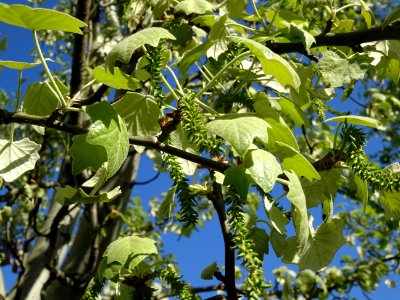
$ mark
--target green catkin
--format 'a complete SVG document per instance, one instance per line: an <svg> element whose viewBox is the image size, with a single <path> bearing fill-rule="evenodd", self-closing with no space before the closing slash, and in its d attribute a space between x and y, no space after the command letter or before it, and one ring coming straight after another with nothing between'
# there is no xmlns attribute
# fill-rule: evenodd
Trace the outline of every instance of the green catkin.
<svg viewBox="0 0 400 300"><path fill-rule="evenodd" d="M182 276L180 276L172 269L170 268L166 270L158 270L156 273L156 277L170 284L171 288L181 300L198 300L199 298L198 296L194 295L191 291L189 287L185 282L181 280Z"/></svg>
<svg viewBox="0 0 400 300"><path fill-rule="evenodd" d="M347 146L344 152L345 161L352 171L364 181L374 190L394 191L392 190L400 191L400 177L397 177L390 173L387 173L370 163L363 149L366 144L366 135L362 130L354 126L349 126L345 125L342 131L341 136L342 140L346 143Z"/></svg>
<svg viewBox="0 0 400 300"><path fill-rule="evenodd" d="M247 227L243 207L245 204L233 189L230 189L227 196L226 201L230 206L227 210L230 222L231 229L234 233L233 241L235 245L234 248L238 250L238 258L242 259L244 267L248 270L248 277L244 284L243 289L246 295L250 299L260 299L259 296L263 294L263 290L268 287L264 280L262 265L262 263L254 249L254 243L249 237L249 231Z"/></svg>
<svg viewBox="0 0 400 300"><path fill-rule="evenodd" d="M168 154L163 153L163 159L166 164L170 174L171 179L174 180L174 185L176 186L177 194L178 201L181 207L180 216L181 214L180 221L183 222L187 226L193 225L197 223L198 218L198 214L196 210L196 202L194 193L190 189L188 182L188 180L185 176L180 165L175 156Z"/></svg>
<svg viewBox="0 0 400 300"><path fill-rule="evenodd" d="M205 151L215 156L219 156L219 152L222 151L222 141L214 138L207 130L204 125L204 118L202 114L199 106L195 99L195 95L194 91L190 90L185 90L186 94L178 100L178 108L180 112L181 116L181 122L182 126L186 132L188 140L192 143L197 146L200 151L201 152Z"/></svg>
<svg viewBox="0 0 400 300"><path fill-rule="evenodd" d="M145 67L145 69L150 75L151 84L150 87L150 94L152 94L159 103L161 105L165 98L165 97L162 91L162 85L161 72L163 68L163 62L164 58L162 55L162 51L163 49L161 41L157 47L152 47L150 45L147 49L147 57L146 57L149 62Z"/></svg>

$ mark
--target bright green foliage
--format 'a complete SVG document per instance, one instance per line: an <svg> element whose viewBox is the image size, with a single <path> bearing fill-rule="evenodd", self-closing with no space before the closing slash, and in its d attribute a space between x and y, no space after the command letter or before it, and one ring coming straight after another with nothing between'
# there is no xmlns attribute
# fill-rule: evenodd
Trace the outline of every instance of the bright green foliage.
<svg viewBox="0 0 400 300"><path fill-rule="evenodd" d="M8 5L0 2L0 21L16 26L22 27L32 31L43 30L51 30L71 32L75 33L82 34L80 27L86 26L85 23L67 14L57 11L39 8L33 8L23 5Z"/></svg>
<svg viewBox="0 0 400 300"><path fill-rule="evenodd" d="M10 265L20 277L6 299L38 297L68 299L164 299L168 298L199 299L203 290L231 299L309 299L352 298L352 287L359 286L364 293L374 291L385 278L388 285L393 286L392 274L399 274L400 166L400 106L399 93L400 60L399 10L392 1L279 0L275 1L160 0L112 1L104 5L98 1L59 1L58 11L41 8L43 1L36 0L29 6L0 4L0 21L33 31L35 50L27 62L40 58L46 78L35 81L26 70L39 64L2 60L0 67L16 69L19 73L17 90L0 89L0 241L0 261L2 266ZM203 266L210 264L199 275L208 282L192 287L178 273L179 263L163 242L164 234L177 234L189 239L214 217L224 244L223 251L211 239L207 246L212 254L222 251L225 259L207 258ZM137 164L144 154L153 161L156 172L168 172L173 183L158 200L153 184L145 187L146 196L132 198L132 189L139 184L149 184L159 176L142 181L135 177L149 164ZM271 271L269 260L276 255L285 264L296 264L297 272L283 265ZM336 252L346 243L353 254L334 259ZM80 33L84 24L70 13L89 23L82 37L64 32ZM6 49L6 37L0 36L0 50ZM191 260L201 256L194 251L186 254ZM50 274L46 281L38 273ZM373 138L372 147L363 150Z"/></svg>
<svg viewBox="0 0 400 300"><path fill-rule="evenodd" d="M109 245L103 255L103 258L100 264L97 276L101 282L105 278L112 281L117 282L120 276L124 276L134 272L135 268L146 258L153 254L157 254L158 252L154 241L150 239L133 235L117 239Z"/></svg>
<svg viewBox="0 0 400 300"><path fill-rule="evenodd" d="M140 83L137 79L122 72L118 67L114 67L114 70L111 72L100 66L97 66L93 71L93 75L97 81L98 81L111 87L118 89L131 90L135 90L141 87Z"/></svg>
<svg viewBox="0 0 400 300"><path fill-rule="evenodd" d="M247 151L252 144L255 138L257 138L264 142L268 142L268 130L269 124L262 119L254 115L243 114L243 115L238 114L234 116L220 117L217 119L206 124L207 129L211 132L225 139L240 156L244 156Z"/></svg>
<svg viewBox="0 0 400 300"><path fill-rule="evenodd" d="M40 145L26 138L19 141L0 140L0 175L5 181L9 182L13 181L19 177L25 172L34 168L36 161L40 158L38 152L40 148Z"/></svg>
<svg viewBox="0 0 400 300"><path fill-rule="evenodd" d="M149 45L154 47L158 46L161 39L170 39L174 40L176 38L165 29L161 28L153 27L155 28L147 28L140 31L123 40L116 45L110 52L106 58L106 67L111 70L113 70L116 61L120 61L127 64L135 51L139 48L145 45Z"/></svg>

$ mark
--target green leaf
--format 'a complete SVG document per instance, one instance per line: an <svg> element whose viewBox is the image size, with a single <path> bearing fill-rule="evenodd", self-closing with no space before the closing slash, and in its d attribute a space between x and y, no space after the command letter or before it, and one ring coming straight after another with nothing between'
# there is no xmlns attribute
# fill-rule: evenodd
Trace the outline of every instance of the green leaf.
<svg viewBox="0 0 400 300"><path fill-rule="evenodd" d="M269 238L265 229L255 227L250 230L248 237L249 238L253 241L254 249L254 250L257 254L258 258L262 261L263 261L264 254L268 254L269 250L268 244L269 242Z"/></svg>
<svg viewBox="0 0 400 300"><path fill-rule="evenodd" d="M177 129L170 134L171 142L170 146L180 149L193 154L199 155L199 152L196 146L191 143L187 138L187 135L181 124L178 124ZM180 165L184 173L190 176L194 174L197 168L197 164L195 163L179 157L176 157L176 159Z"/></svg>
<svg viewBox="0 0 400 300"><path fill-rule="evenodd" d="M244 11L246 7L246 3L245 0L227 0L226 6L229 13L229 17L235 19L241 19L242 17L243 11Z"/></svg>
<svg viewBox="0 0 400 300"><path fill-rule="evenodd" d="M245 169L243 165L236 165L238 166L233 166L229 168L225 171L225 175L223 185L226 186L233 186L242 200L246 200L249 188L250 182L250 177L249 175L245 173Z"/></svg>
<svg viewBox="0 0 400 300"><path fill-rule="evenodd" d="M297 90L300 85L300 79L296 72L293 68L286 60L263 45L255 41L242 37L236 37L232 39L238 43L242 43L246 45L253 54L257 57L261 64L263 70L266 75L271 75L275 77L282 86L288 85L292 87Z"/></svg>
<svg viewBox="0 0 400 300"><path fill-rule="evenodd" d="M121 117L125 120L129 134L133 136L152 136L158 134L161 130L158 120L161 115L161 110L156 102L142 94L136 93L126 93L123 97L112 105Z"/></svg>
<svg viewBox="0 0 400 300"><path fill-rule="evenodd" d="M282 234L277 231L276 229L272 228L270 232L269 240L274 251L277 257L281 257L286 249L287 249L287 245L288 243L286 239L286 234Z"/></svg>
<svg viewBox="0 0 400 300"><path fill-rule="evenodd" d="M202 57L207 51L215 42L214 42L210 40L206 40L206 41L189 50L185 52L182 59L179 63L179 72L182 74L186 74L187 71L194 62Z"/></svg>
<svg viewBox="0 0 400 300"><path fill-rule="evenodd" d="M151 239L137 236L129 236L127 237L120 238L110 244L103 255L103 258L100 264L98 272L98 276L101 280L104 277L114 282L118 282L119 276L122 273L132 271L141 262L152 254L157 254L158 252L155 246L155 241Z"/></svg>
<svg viewBox="0 0 400 300"><path fill-rule="evenodd" d="M26 138L22 140L14 142L7 140L0 140L0 176L7 182L12 182L26 172L33 169L35 166L36 162L39 158L38 151L40 150L41 146L30 140Z"/></svg>
<svg viewBox="0 0 400 300"><path fill-rule="evenodd" d="M368 202L368 183L362 180L359 176L355 175L350 178L354 180L356 195L358 199L359 200L363 203L364 209L364 211Z"/></svg>
<svg viewBox="0 0 400 300"><path fill-rule="evenodd" d="M280 107L281 105L282 112L286 113L295 124L296 126L300 128L304 125L307 129L311 127L310 121L308 119L306 115L300 107L295 103L285 98L280 98L279 103Z"/></svg>
<svg viewBox="0 0 400 300"><path fill-rule="evenodd" d="M0 2L0 21L6 23L16 26L28 29L32 31L43 30L52 30L69 32L82 34L80 27L86 26L86 24L80 20L67 14L53 10L40 8L33 8L23 5L8 5Z"/></svg>
<svg viewBox="0 0 400 300"><path fill-rule="evenodd" d="M265 198L264 196L264 207L267 214L274 229L280 234L285 234L286 230L285 226L289 223L289 221L281 210L275 206L271 203L269 201L266 196Z"/></svg>
<svg viewBox="0 0 400 300"><path fill-rule="evenodd" d="M356 125L369 126L367 127L377 128L381 125L379 121L369 117L352 115L346 115L344 116L333 117L325 120L325 122L343 122L347 120L348 123Z"/></svg>
<svg viewBox="0 0 400 300"><path fill-rule="evenodd" d="M296 209L296 213L294 216L294 224L296 229L297 235L297 245L299 249L303 248L306 244L310 233L308 221L308 213L306 203L306 199L300 182L298 178L295 174L291 172L285 171L285 175L289 178L289 186L288 184L289 191L287 195L288 199Z"/></svg>
<svg viewBox="0 0 400 300"><path fill-rule="evenodd" d="M301 42L304 46L307 51L311 48L312 44L316 42L315 37L302 28L302 27L292 23L288 23L289 31L289 33L287 37L291 42Z"/></svg>
<svg viewBox="0 0 400 300"><path fill-rule="evenodd" d="M84 192L81 188L77 189L67 185L65 188L61 187L56 187L55 200L62 205L70 205L75 203L88 204L92 203L109 202L115 199L118 195L122 194L119 186L115 188L111 191L106 193L102 193L95 196L91 196Z"/></svg>
<svg viewBox="0 0 400 300"><path fill-rule="evenodd" d="M343 170L338 168L334 168L327 171L323 171L319 173L321 178L320 180L309 181L306 179L301 180L303 188L307 201L307 207L309 208L318 206L322 201L331 199L331 197L334 199L336 195L338 188L346 183L346 179L342 176Z"/></svg>
<svg viewBox="0 0 400 300"><path fill-rule="evenodd" d="M296 241L295 237L289 238L286 250L284 252L283 262L288 263L297 263L300 270L310 269L317 272L327 267L334 257L335 254L345 242L345 239L342 234L344 223L341 219L334 218L328 223L324 222L310 237L308 241L307 246L299 251L296 246Z"/></svg>
<svg viewBox="0 0 400 300"><path fill-rule="evenodd" d="M22 106L22 111L32 115L43 116L50 115L55 109L59 107L59 102L57 97L51 90L47 81L45 82L35 82L29 85L28 89L23 99ZM65 95L69 93L68 89L58 78L54 77L54 79L62 94Z"/></svg>
<svg viewBox="0 0 400 300"><path fill-rule="evenodd" d="M253 115L245 115L237 114L239 115L221 117L206 124L206 126L210 132L219 136L220 136L226 140L240 156L244 156L244 155L252 144L254 139L258 138L267 144L268 140L268 129L270 126L265 120Z"/></svg>
<svg viewBox="0 0 400 300"><path fill-rule="evenodd" d="M363 0L359 0L359 1L361 5L361 14L364 18L367 25L367 28L370 28L375 25L375 19L374 15L372 11L368 6Z"/></svg>
<svg viewBox="0 0 400 300"><path fill-rule="evenodd" d="M226 13L225 15L218 17L217 21L215 22L211 28L210 32L208 36L208 39L214 42L217 42L221 40L224 36L226 31L226 27L225 24L228 18L228 16Z"/></svg>
<svg viewBox="0 0 400 300"><path fill-rule="evenodd" d="M37 66L41 64L41 62L32 63L22 62L12 61L8 61L0 60L0 66L12 69L21 70L32 68Z"/></svg>
<svg viewBox="0 0 400 300"><path fill-rule="evenodd" d="M133 90L138 89L142 87L141 83L135 78L124 73L117 67L114 67L113 73L100 66L97 66L93 71L93 75L97 81L107 85L116 89Z"/></svg>
<svg viewBox="0 0 400 300"><path fill-rule="evenodd" d="M274 155L264 150L258 149L254 149L255 147L248 150L244 157L244 165L248 174L253 178L254 182L262 188L266 194L272 190L278 176L282 171L280 164L277 161Z"/></svg>
<svg viewBox="0 0 400 300"><path fill-rule="evenodd" d="M156 47L159 43L161 39L168 39L175 40L175 37L169 32L166 29L158 27L152 27L150 28L146 28L142 30L137 32L130 36L124 39L115 46L106 57L106 68L110 70L114 70L114 65L116 61L120 61L126 64L128 64L132 56L133 52L142 46L147 45L147 44L151 46Z"/></svg>
<svg viewBox="0 0 400 300"><path fill-rule="evenodd" d="M162 202L159 207L158 213L157 215L159 219L167 218L168 220L171 216L171 214L175 205L174 200L174 198L177 186L172 186L167 192L165 196L165 198Z"/></svg>
<svg viewBox="0 0 400 300"><path fill-rule="evenodd" d="M103 163L107 162L105 177L107 180L117 172L127 156L129 147L129 141L125 123L108 102L100 102L84 108L91 118L92 123L87 134L76 136L73 139L74 142L71 148L70 152L73 159L73 173L76 174L90 166L96 171ZM90 161L86 163L82 158L82 155ZM97 156L96 160L89 156Z"/></svg>
<svg viewBox="0 0 400 300"><path fill-rule="evenodd" d="M216 262L213 262L204 269L201 273L201 279L206 280L212 280L215 272L219 271L218 267Z"/></svg>
<svg viewBox="0 0 400 300"><path fill-rule="evenodd" d="M212 12L213 8L214 8L212 4L209 1L205 0L183 0L176 5L174 9L175 12L183 11L186 15L195 14L204 14L208 12Z"/></svg>
<svg viewBox="0 0 400 300"><path fill-rule="evenodd" d="M383 29L392 23L398 21L400 18L400 7L398 7L388 14L382 24L382 29Z"/></svg>
<svg viewBox="0 0 400 300"><path fill-rule="evenodd" d="M390 218L399 219L400 217L400 192L398 191L391 192L389 191L380 191L380 195L379 200L384 209L385 214L386 218ZM396 162L384 168L384 172L393 174L395 176L400 176L400 163Z"/></svg>
<svg viewBox="0 0 400 300"><path fill-rule="evenodd" d="M277 147L276 154L280 160L282 165L285 170L292 170L296 173L298 177L304 176L309 180L318 179L322 179L318 173L309 161L302 155L296 150L292 147L283 143L276 141L276 149Z"/></svg>
<svg viewBox="0 0 400 300"><path fill-rule="evenodd" d="M347 83L348 84L352 83L353 80L358 80L363 79L366 72L371 66L370 64L374 58L369 57L367 53L356 53L349 57L348 57L343 53L336 49L336 52L328 51L324 52L323 57L321 58L316 66L317 69L326 83L333 87L340 87Z"/></svg>

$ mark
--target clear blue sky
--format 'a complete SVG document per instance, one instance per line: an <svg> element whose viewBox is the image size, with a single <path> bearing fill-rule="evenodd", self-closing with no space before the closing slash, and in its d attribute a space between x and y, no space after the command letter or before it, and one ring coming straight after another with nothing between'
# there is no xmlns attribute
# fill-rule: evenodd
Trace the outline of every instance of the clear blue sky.
<svg viewBox="0 0 400 300"><path fill-rule="evenodd" d="M166 250L173 252L178 262L185 280L194 284L192 286L201 286L220 283L216 281L205 281L200 279L200 273L207 265L215 261L221 266L224 262L224 252L222 238L217 220L215 219L206 223L205 227L199 229L199 231L194 233L190 239L184 238L179 239L178 236L171 234L166 235L164 241ZM7 34L8 38L8 50L0 53L0 60L10 60L31 62L30 52L33 47L33 43L31 35L29 31L0 23L0 38ZM141 198L143 203L147 203L152 197L161 197L161 193L165 192L171 185L170 181L167 174L162 174L156 181L144 186L136 186L132 194L133 197L137 196ZM4 68L0 75L0 88L5 88L9 95L12 99L16 89L18 72ZM395 299L399 298L397 289L390 289L382 284L374 293L370 295L372 299ZM152 168L152 163L148 158L142 159L139 173L137 181L143 181L152 177L156 173ZM265 267L267 275L274 268L281 266L280 260L276 259L271 248L270 253L265 259ZM334 261L331 265L338 264L340 256L346 254L355 254L355 249L345 246L337 254ZM7 287L8 290L15 279L15 275L10 272L10 268L7 267L3 269ZM39 68L35 68L24 71L24 77L30 80L39 80L38 76ZM27 1L1 1L8 4L27 4ZM358 289L351 294L358 299L364 298ZM46 1L45 5L50 8L56 1ZM27 88L29 81L23 84L23 92ZM289 268L296 270L296 266L293 265ZM398 276L396 279L398 286L400 283ZM208 294L201 294L205 297Z"/></svg>

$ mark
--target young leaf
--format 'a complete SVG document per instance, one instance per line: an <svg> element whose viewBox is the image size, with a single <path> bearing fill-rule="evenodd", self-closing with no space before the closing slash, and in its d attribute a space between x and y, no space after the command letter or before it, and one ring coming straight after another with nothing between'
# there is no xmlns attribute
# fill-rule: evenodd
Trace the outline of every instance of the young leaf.
<svg viewBox="0 0 400 300"><path fill-rule="evenodd" d="M161 115L161 112L159 107L155 101L139 93L126 93L123 97L112 105L113 107L124 120L127 124L127 128L130 135L135 136L150 136L158 134L161 129L158 120Z"/></svg>
<svg viewBox="0 0 400 300"><path fill-rule="evenodd" d="M171 214L175 205L174 200L175 193L177 188L177 186L172 186L168 191L165 196L165 198L162 202L159 207L158 213L157 215L159 219L168 218L168 220L171 216Z"/></svg>
<svg viewBox="0 0 400 300"><path fill-rule="evenodd" d="M233 40L238 43L242 43L246 45L253 54L257 57L261 64L263 70L266 75L271 75L275 77L282 86L288 85L292 87L297 90L300 85L300 79L296 72L293 68L286 60L263 45L253 40L248 39L243 37L235 37Z"/></svg>
<svg viewBox="0 0 400 300"><path fill-rule="evenodd" d="M183 11L186 15L189 15L193 13L196 14L201 15L206 13L207 12L212 12L213 8L213 6L209 1L205 0L184 0L180 2L174 8L175 12Z"/></svg>
<svg viewBox="0 0 400 300"><path fill-rule="evenodd" d="M8 61L0 60L0 66L12 69L21 70L27 69L30 68L35 67L41 64L41 62L32 63L22 62L12 61Z"/></svg>
<svg viewBox="0 0 400 300"><path fill-rule="evenodd" d="M36 162L39 158L38 151L40 150L41 146L30 140L26 138L22 140L14 142L7 140L0 140L0 176L7 182L11 182L19 177L28 170L32 170L35 166Z"/></svg>
<svg viewBox="0 0 400 300"><path fill-rule="evenodd" d="M175 40L175 37L169 32L166 29L158 27L153 27L149 28L146 28L124 39L115 46L106 57L106 68L112 72L114 69L114 65L116 61L120 61L127 64L132 56L133 52L142 46L147 44L151 46L156 47L159 43L161 39L170 39Z"/></svg>
<svg viewBox="0 0 400 300"><path fill-rule="evenodd" d="M282 170L280 165L277 161L274 155L264 150L258 149L254 149L255 147L247 151L244 157L244 165L248 174L253 178L254 182L262 188L265 193L267 193L271 191L277 179L278 175L282 173Z"/></svg>
<svg viewBox="0 0 400 300"><path fill-rule="evenodd" d="M361 14L364 18L367 25L367 28L370 28L375 25L375 19L374 15L372 11L369 7L363 0L359 0L361 5Z"/></svg>
<svg viewBox="0 0 400 300"><path fill-rule="evenodd" d="M326 51L316 66L317 69L326 83L333 87L340 87L347 83L348 84L355 80L363 79L366 72L371 66L370 64L373 58L369 57L367 53L359 54L361 53L356 53L349 57L348 57L343 53L338 50L336 52Z"/></svg>
<svg viewBox="0 0 400 300"><path fill-rule="evenodd" d="M52 30L69 32L82 34L80 27L86 26L86 24L80 20L74 17L64 13L53 10L40 8L34 8L24 5L8 5L0 2L0 21L6 23L16 26L28 29L32 31L43 30Z"/></svg>
<svg viewBox="0 0 400 300"><path fill-rule="evenodd" d="M157 254L158 252L155 246L155 241L151 239L137 236L129 236L127 237L119 238L108 246L104 254L98 270L98 275L99 279L106 278L114 282L118 282L119 275L124 271L132 271L139 263L152 254Z"/></svg>
<svg viewBox="0 0 400 300"><path fill-rule="evenodd" d="M221 117L206 124L206 126L212 133L222 137L227 141L240 156L244 156L255 138L258 138L264 142L268 142L268 128L270 125L262 119L256 116L248 115L239 115Z"/></svg>
<svg viewBox="0 0 400 300"><path fill-rule="evenodd" d="M380 126L380 122L379 121L369 117L361 116L349 115L345 115L343 116L333 117L325 120L325 122L342 122L346 121L350 124L366 126L374 128L378 128Z"/></svg>
<svg viewBox="0 0 400 300"><path fill-rule="evenodd" d="M93 71L93 75L97 81L107 85L116 89L135 90L141 88L141 83L137 79L122 72L118 67L114 67L113 73L106 69L98 65Z"/></svg>
<svg viewBox="0 0 400 300"><path fill-rule="evenodd" d="M89 195L80 188L78 189L67 185L65 188L61 187L56 187L55 200L62 205L70 205L75 203L88 204L92 203L109 202L115 199L118 195L122 194L119 186L115 188L111 191L106 193L102 193L98 195L94 196Z"/></svg>
<svg viewBox="0 0 400 300"><path fill-rule="evenodd" d="M217 272L219 270L216 262L213 262L204 269L201 273L201 279L206 280L212 280L215 272Z"/></svg>
<svg viewBox="0 0 400 300"><path fill-rule="evenodd" d="M278 141L276 143L276 155L281 161L282 166L286 170L293 170L299 177L304 176L309 180L318 179L322 179L318 173L309 161L302 155L292 147Z"/></svg>
<svg viewBox="0 0 400 300"><path fill-rule="evenodd" d="M296 213L294 223L296 227L297 237L297 245L299 249L301 249L306 246L307 241L310 234L309 226L308 221L308 213L306 203L306 199L298 177L292 172L284 171L285 175L289 178L289 186L288 184L289 191L287 197L292 204L296 209Z"/></svg>

